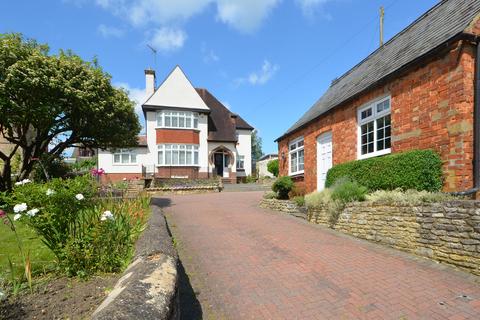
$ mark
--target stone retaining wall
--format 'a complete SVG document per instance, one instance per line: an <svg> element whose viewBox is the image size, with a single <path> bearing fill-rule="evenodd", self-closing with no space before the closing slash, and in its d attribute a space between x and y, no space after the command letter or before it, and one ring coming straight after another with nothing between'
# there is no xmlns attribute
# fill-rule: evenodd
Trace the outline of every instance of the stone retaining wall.
<svg viewBox="0 0 480 320"><path fill-rule="evenodd" d="M407 205L394 205L365 202L348 204L341 214L333 229L361 238L377 242L456 266L480 276L480 201L468 201L464 200L415 206ZM328 225L328 212L323 208L315 210L309 210L307 219L311 222Z"/></svg>
<svg viewBox="0 0 480 320"><path fill-rule="evenodd" d="M294 202L289 200L269 199L262 199L259 205L262 208L283 212L288 214L306 219L306 212L305 208L300 207Z"/></svg>
<svg viewBox="0 0 480 320"><path fill-rule="evenodd" d="M149 193L161 195L168 194L193 194L204 193L221 192L223 188L217 185L213 186L196 186L174 187L157 187L144 189Z"/></svg>
<svg viewBox="0 0 480 320"><path fill-rule="evenodd" d="M164 216L160 209L159 199L152 198L152 213L146 229L136 244L135 256L133 261L107 297L92 315L92 320L129 319L149 319L176 320L180 318L178 285L179 278L177 270L178 256L173 244Z"/></svg>

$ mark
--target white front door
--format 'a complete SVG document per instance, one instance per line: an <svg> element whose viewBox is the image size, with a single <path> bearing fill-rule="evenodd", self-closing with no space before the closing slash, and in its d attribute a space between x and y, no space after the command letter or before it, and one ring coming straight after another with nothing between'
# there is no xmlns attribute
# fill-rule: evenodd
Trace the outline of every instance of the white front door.
<svg viewBox="0 0 480 320"><path fill-rule="evenodd" d="M326 176L328 171L332 166L332 132L328 132L321 135L317 138L317 190L320 191L324 189L325 187Z"/></svg>

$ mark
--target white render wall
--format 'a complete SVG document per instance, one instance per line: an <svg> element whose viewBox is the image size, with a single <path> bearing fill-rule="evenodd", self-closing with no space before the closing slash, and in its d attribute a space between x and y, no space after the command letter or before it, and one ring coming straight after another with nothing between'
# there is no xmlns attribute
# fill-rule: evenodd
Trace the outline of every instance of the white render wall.
<svg viewBox="0 0 480 320"><path fill-rule="evenodd" d="M257 164L258 176L261 177L269 177L274 178L274 175L268 171L268 162L279 158L272 158L270 159L266 159L261 161L257 161L256 166Z"/></svg>
<svg viewBox="0 0 480 320"><path fill-rule="evenodd" d="M148 157L148 152L147 148L143 147L144 148L136 148L132 149L137 153L137 160L136 164L114 164L113 159L113 153L106 150L98 150L98 168L104 169L106 173L133 173L141 175L142 171L142 164L145 164Z"/></svg>
<svg viewBox="0 0 480 320"><path fill-rule="evenodd" d="M252 174L252 170L251 141L251 132L253 131L247 130L237 130L238 140L236 148L239 155L243 155L245 157L244 159L244 163L245 175L250 175Z"/></svg>
<svg viewBox="0 0 480 320"><path fill-rule="evenodd" d="M233 165L229 165L229 169L230 168L232 172L236 172L236 151L235 144L232 142L209 142L208 145L208 154L209 154L215 149L221 146L222 146L230 150L234 157ZM209 164L208 167L209 171L212 172L214 171L214 167L213 164ZM208 161L208 155L207 157L207 163Z"/></svg>

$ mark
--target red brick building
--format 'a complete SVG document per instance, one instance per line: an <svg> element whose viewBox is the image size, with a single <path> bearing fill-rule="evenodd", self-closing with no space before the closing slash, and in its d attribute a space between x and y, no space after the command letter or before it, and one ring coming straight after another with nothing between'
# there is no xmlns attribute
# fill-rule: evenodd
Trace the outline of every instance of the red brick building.
<svg viewBox="0 0 480 320"><path fill-rule="evenodd" d="M334 81L327 91L300 119L277 140L279 147L280 175L291 175L299 186L304 186L307 192L323 189L327 171L333 165L349 161L414 149L433 149L440 153L443 162L445 191L461 191L480 186L479 156L480 148L480 104L480 66L480 0L445 0L435 6L349 71Z"/></svg>

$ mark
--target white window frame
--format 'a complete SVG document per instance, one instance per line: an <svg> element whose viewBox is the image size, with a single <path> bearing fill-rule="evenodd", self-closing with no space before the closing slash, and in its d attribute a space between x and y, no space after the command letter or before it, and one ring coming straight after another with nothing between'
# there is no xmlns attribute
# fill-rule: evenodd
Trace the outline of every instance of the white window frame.
<svg viewBox="0 0 480 320"><path fill-rule="evenodd" d="M391 98L392 97L388 96L383 98L375 100L357 109L357 159L364 159L383 155L391 153L391 148L392 147L377 151L377 120L388 115L392 116L391 115ZM373 137L374 150L373 152L367 153L362 155L362 139L361 126L369 122L373 122L374 126L373 130L374 138ZM386 101L389 101L389 109L380 111L381 112L377 111L377 105ZM361 117L363 111L370 109L371 107L372 113L367 118L363 119ZM390 132L390 142L392 137L391 130ZM390 128L392 122L390 116Z"/></svg>
<svg viewBox="0 0 480 320"><path fill-rule="evenodd" d="M245 170L245 156L243 155L238 155L237 153L236 165L236 169L243 170ZM241 163L241 167L240 165Z"/></svg>
<svg viewBox="0 0 480 320"><path fill-rule="evenodd" d="M164 110L156 112L156 128L182 129L188 129L198 130L199 115L198 113L189 111L181 111ZM169 125L165 125L166 117L168 117L170 122ZM176 125L173 125L175 118L176 122L175 120ZM180 126L180 122L184 123ZM186 123L189 122L189 125Z"/></svg>
<svg viewBox="0 0 480 320"><path fill-rule="evenodd" d="M166 143L164 144L157 144L157 166L162 167L200 167L199 144L176 144ZM167 164L166 157L167 152L170 152L170 163ZM183 152L185 152L184 159L184 163L179 163ZM187 160L188 156L187 153L188 153L191 161L187 164ZM174 159L174 152L177 152L176 159ZM160 156L160 151L162 153Z"/></svg>
<svg viewBox="0 0 480 320"><path fill-rule="evenodd" d="M138 155L135 150L131 149L119 149L112 153L112 161L113 165L117 166L136 165L138 164ZM124 155L128 155L129 161L125 163L121 162ZM120 162L115 162L115 157L117 154L120 158ZM132 155L135 155L135 161L132 161Z"/></svg>
<svg viewBox="0 0 480 320"><path fill-rule="evenodd" d="M288 161L289 175L294 175L303 174L304 172L305 158L304 137L302 136L290 142L288 146ZM292 170L291 162L291 158L293 153L297 154L297 170L295 171ZM298 156L300 151L302 151L303 149L303 168L302 170L298 170L299 166L299 161L298 163L299 156ZM295 149L291 150L291 145L296 145ZM297 146L299 142L303 142L301 146Z"/></svg>

